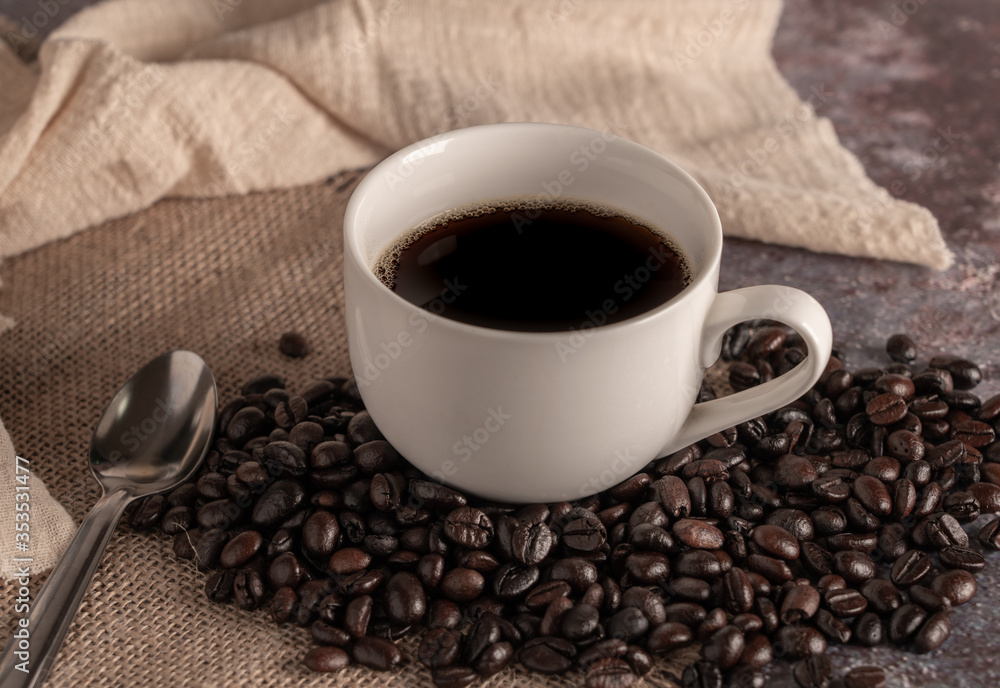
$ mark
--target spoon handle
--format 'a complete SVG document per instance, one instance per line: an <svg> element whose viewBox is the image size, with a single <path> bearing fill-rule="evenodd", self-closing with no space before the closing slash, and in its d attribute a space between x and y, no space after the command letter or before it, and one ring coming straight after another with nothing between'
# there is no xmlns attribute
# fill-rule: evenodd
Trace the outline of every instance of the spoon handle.
<svg viewBox="0 0 1000 688"><path fill-rule="evenodd" d="M30 636L26 639L11 638L0 660L0 685L4 688L27 688L41 685L48 673L102 557L107 544L124 509L133 498L132 489L118 489L103 495L81 524L77 533L55 566L39 594L32 602L27 629Z"/></svg>

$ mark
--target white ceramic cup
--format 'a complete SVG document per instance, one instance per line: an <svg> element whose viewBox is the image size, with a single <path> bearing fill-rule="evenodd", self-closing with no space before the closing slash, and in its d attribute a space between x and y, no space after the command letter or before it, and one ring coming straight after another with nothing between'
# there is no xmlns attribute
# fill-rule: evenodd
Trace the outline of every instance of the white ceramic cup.
<svg viewBox="0 0 1000 688"><path fill-rule="evenodd" d="M391 155L368 174L351 197L344 223L346 320L351 363L363 399L375 423L399 453L434 479L489 499L525 503L577 499L615 485L656 459L716 432L767 413L795 400L817 382L833 346L829 317L816 300L800 290L781 286L755 286L718 294L722 233L719 215L705 191L684 171L654 151L609 134L565 125L516 123L472 127L435 136ZM509 199L576 201L619 209L669 234L683 249L692 270L692 281L679 295L639 316L601 327L599 313L582 320L578 331L524 332L490 329L447 319L410 303L385 286L374 274L373 265L386 246L438 214L486 202ZM761 318L777 320L796 329L808 345L808 357L791 372L746 391L704 403L694 403L706 368L719 357L723 332L739 322Z"/></svg>

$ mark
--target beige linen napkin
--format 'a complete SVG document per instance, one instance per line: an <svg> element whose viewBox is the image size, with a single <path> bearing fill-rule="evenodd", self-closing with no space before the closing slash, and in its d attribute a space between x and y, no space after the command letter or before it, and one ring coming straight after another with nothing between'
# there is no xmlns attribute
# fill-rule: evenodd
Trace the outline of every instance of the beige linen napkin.
<svg viewBox="0 0 1000 688"><path fill-rule="evenodd" d="M869 180L855 157L840 147L830 122L814 114L838 94L817 83L804 104L779 75L769 51L782 4L777 0L514 0L507 2L368 0L170 0L111 0L83 11L56 30L40 49L38 65L24 66L5 42L0 53L0 259L97 223L133 212L167 196L212 196L309 183L346 168L370 165L390 151L440 131L481 123L522 120L563 122L607 130L667 154L699 179L718 203L727 234L826 251L907 261L943 268L952 261L931 215L920 207L896 200Z"/></svg>
<svg viewBox="0 0 1000 688"><path fill-rule="evenodd" d="M718 205L726 234L838 253L886 258L945 268L952 260L932 216L919 206L897 200L868 180L858 160L839 145L830 122L815 115L836 93L817 83L805 104L780 76L769 53L781 6L780 0L511 0L507 2L368 0L108 0L69 19L42 46L36 63L24 64L7 41L0 42L0 259L21 253L106 220L138 211L165 197L205 197L300 185L321 180L343 169L367 166L407 143L453 128L499 121L555 121L585 126L638 141L669 156L697 177ZM51 562L65 541L65 530L54 529L47 542L41 533L32 541L49 552L38 561ZM66 522L65 512L41 498L32 501L41 521ZM12 474L15 457L9 444L0 444L0 473ZM10 491L0 495L0 524L9 524Z"/></svg>
<svg viewBox="0 0 1000 688"><path fill-rule="evenodd" d="M52 497L43 483L31 469L32 460L15 457L14 448L7 432L0 421L0 527L3 531L0 541L0 578L7 579L30 578L35 573L52 567L76 531L74 522L58 502ZM49 460L58 460L58 457L43 457Z"/></svg>

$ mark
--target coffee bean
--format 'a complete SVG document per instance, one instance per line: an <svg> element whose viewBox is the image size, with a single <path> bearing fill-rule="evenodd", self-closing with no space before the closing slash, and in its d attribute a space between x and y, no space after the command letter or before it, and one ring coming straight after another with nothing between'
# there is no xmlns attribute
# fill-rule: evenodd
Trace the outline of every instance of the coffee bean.
<svg viewBox="0 0 1000 688"><path fill-rule="evenodd" d="M982 373L979 367L970 361L955 356L945 355L940 355L932 358L929 363L929 367L945 370L951 375L955 388L964 390L974 388L982 379Z"/></svg>
<svg viewBox="0 0 1000 688"><path fill-rule="evenodd" d="M340 534L340 527L335 515L322 509L312 514L305 522L302 528L302 544L306 553L318 559L328 559L332 554L337 544Z"/></svg>
<svg viewBox="0 0 1000 688"><path fill-rule="evenodd" d="M292 616L298 603L298 597L294 589L290 587L284 587L275 591L274 595L271 602L271 614L272 618L275 622L280 624L289 620Z"/></svg>
<svg viewBox="0 0 1000 688"><path fill-rule="evenodd" d="M649 628L649 623L642 611L636 608L625 608L612 615L606 624L606 631L607 637L621 640L628 642L641 638Z"/></svg>
<svg viewBox="0 0 1000 688"><path fill-rule="evenodd" d="M695 638L688 625L674 621L668 621L657 626L650 631L646 641L646 647L652 652L665 652L691 644Z"/></svg>
<svg viewBox="0 0 1000 688"><path fill-rule="evenodd" d="M946 611L939 611L929 616L914 637L914 645L917 653L928 653L940 647L951 634L952 626L950 614Z"/></svg>
<svg viewBox="0 0 1000 688"><path fill-rule="evenodd" d="M681 684L682 688L722 688L723 684L723 677L721 669L713 663L705 661L697 661L685 667L681 680Z"/></svg>
<svg viewBox="0 0 1000 688"><path fill-rule="evenodd" d="M840 589L828 590L823 596L824 604L835 617L844 618L856 616L864 612L867 608L868 602L862 594L855 589Z"/></svg>
<svg viewBox="0 0 1000 688"><path fill-rule="evenodd" d="M938 553L942 565L954 569L963 569L974 573L981 571L985 568L985 559L982 554L967 547L954 546L950 546L943 549Z"/></svg>
<svg viewBox="0 0 1000 688"><path fill-rule="evenodd" d="M511 562L502 566L495 575L493 581L493 591L500 600L511 600L522 596L535 585L540 575L538 568L533 566L526 566ZM594 576L596 580L596 567Z"/></svg>
<svg viewBox="0 0 1000 688"><path fill-rule="evenodd" d="M381 671L390 671L398 667L402 660L402 654L396 644L389 640L379 637L365 636L357 639L352 648L351 657L357 663L374 670Z"/></svg>
<svg viewBox="0 0 1000 688"><path fill-rule="evenodd" d="M870 609L884 616L890 614L903 603L899 590L888 580L881 578L877 578L865 582L859 590L868 602Z"/></svg>
<svg viewBox="0 0 1000 688"><path fill-rule="evenodd" d="M432 671L432 682L438 688L464 688L474 683L479 680L479 676L475 670L470 667L459 665L453 665L436 669Z"/></svg>
<svg viewBox="0 0 1000 688"><path fill-rule="evenodd" d="M940 368L930 367L913 377L913 381L915 385L917 392L921 394L939 394L949 392L954 389L954 383L951 374L946 370Z"/></svg>
<svg viewBox="0 0 1000 688"><path fill-rule="evenodd" d="M459 656L461 644L461 635L456 631L445 628L436 628L425 633L421 641L417 652L419 661L431 670L451 665Z"/></svg>
<svg viewBox="0 0 1000 688"><path fill-rule="evenodd" d="M720 592L723 605L733 614L745 613L752 609L754 600L754 593L747 573L739 568L732 568L724 577Z"/></svg>
<svg viewBox="0 0 1000 688"><path fill-rule="evenodd" d="M672 532L681 542L691 547L702 549L717 549L722 547L724 543L724 536L719 529L704 521L690 518L682 518L673 525Z"/></svg>
<svg viewBox="0 0 1000 688"><path fill-rule="evenodd" d="M256 501L251 514L251 520L255 525L266 527L278 524L293 514L305 501L305 492L302 486L298 481L291 479L281 479L271 484Z"/></svg>
<svg viewBox="0 0 1000 688"><path fill-rule="evenodd" d="M574 641L579 641L590 638L599 625L599 611L591 605L580 603L568 610L562 618L561 627L561 635L567 639Z"/></svg>
<svg viewBox="0 0 1000 688"><path fill-rule="evenodd" d="M968 537L956 519L948 514L939 512L926 517L914 527L913 538L916 544L938 550L953 546L968 547Z"/></svg>
<svg viewBox="0 0 1000 688"><path fill-rule="evenodd" d="M741 361L735 361L730 366L728 374L728 379L730 384L735 391L742 391L758 385L761 381L761 377L760 373L756 367L748 363Z"/></svg>
<svg viewBox="0 0 1000 688"><path fill-rule="evenodd" d="M789 659L802 659L814 655L821 655L825 652L827 644L824 636L812 627L797 624L783 626L779 628L775 637L775 650L778 651L779 646Z"/></svg>
<svg viewBox="0 0 1000 688"><path fill-rule="evenodd" d="M995 439L995 435L993 427L986 423L970 419L955 422L951 425L950 434L954 439L958 440L971 447L977 448L984 447L992 443Z"/></svg>
<svg viewBox="0 0 1000 688"><path fill-rule="evenodd" d="M626 569L633 579L640 584L647 585L659 584L665 582L670 572L669 560L664 554L657 552L635 552L627 557L625 564Z"/></svg>
<svg viewBox="0 0 1000 688"><path fill-rule="evenodd" d="M804 457L791 454L786 454L780 458L775 465L774 481L777 485L789 489L802 489L807 487L818 477L818 473L813 463Z"/></svg>
<svg viewBox="0 0 1000 688"><path fill-rule="evenodd" d="M440 591L446 598L455 602L469 602L479 597L485 587L485 579L481 573L467 568L456 568L448 571L440 580Z"/></svg>
<svg viewBox="0 0 1000 688"><path fill-rule="evenodd" d="M329 562L329 567L332 572L339 575L350 574L365 570L371 563L372 559L371 555L362 549L353 547L347 547L336 551L331 556Z"/></svg>
<svg viewBox="0 0 1000 688"><path fill-rule="evenodd" d="M776 525L761 525L754 529L752 535L753 542L767 554L787 560L793 560L799 557L799 545L797 540L788 530Z"/></svg>
<svg viewBox="0 0 1000 688"><path fill-rule="evenodd" d="M234 598L237 604L241 609L250 610L256 609L263 601L265 590L263 579L257 571L244 569L239 571L234 578L233 585Z"/></svg>
<svg viewBox="0 0 1000 688"><path fill-rule="evenodd" d="M532 566L541 563L548 555L555 541L553 533L545 523L521 523L514 530L511 536L511 550L514 558L522 564ZM603 535L601 542L591 549L597 549L603 542ZM603 525L596 521L603 533L604 531ZM580 540L580 544L588 544ZM586 519L578 519L579 522Z"/></svg>
<svg viewBox="0 0 1000 688"><path fill-rule="evenodd" d="M793 677L801 688L828 688L832 679L833 669L831 661L823 655L814 655L796 663L793 669Z"/></svg>
<svg viewBox="0 0 1000 688"><path fill-rule="evenodd" d="M399 453L385 440L377 439L358 445L353 451L353 457L359 469L364 473L370 475L394 469L400 460Z"/></svg>
<svg viewBox="0 0 1000 688"><path fill-rule="evenodd" d="M579 557L568 557L554 562L549 569L550 580L556 581L565 580L575 592L581 593L597 581L597 567L591 562ZM536 581L538 576L536 572Z"/></svg>
<svg viewBox="0 0 1000 688"><path fill-rule="evenodd" d="M905 399L899 395L891 392L878 395L867 403L865 411L870 420L878 425L889 425L902 419L907 414L907 407Z"/></svg>
<svg viewBox="0 0 1000 688"><path fill-rule="evenodd" d="M493 540L494 534L493 523L487 515L478 509L471 507L461 507L449 512L444 523L444 534L455 543L471 549L481 549L485 547Z"/></svg>
<svg viewBox="0 0 1000 688"><path fill-rule="evenodd" d="M603 658L593 663L587 670L585 677L585 688L628 688L634 684L636 675L626 661L616 658Z"/></svg>
<svg viewBox="0 0 1000 688"><path fill-rule="evenodd" d="M439 599L433 601L429 607L427 617L427 627L432 629L435 628L443 628L454 629L458 627L461 622L461 612L457 605L449 600Z"/></svg>
<svg viewBox="0 0 1000 688"><path fill-rule="evenodd" d="M334 646L343 648L349 645L352 637L345 631L322 620L316 620L310 627L310 634L317 643L321 645Z"/></svg>
<svg viewBox="0 0 1000 688"><path fill-rule="evenodd" d="M356 638L366 635L372 612L373 606L373 600L370 595L361 595L351 600L347 605L345 609L344 622L344 627L350 634Z"/></svg>
<svg viewBox="0 0 1000 688"><path fill-rule="evenodd" d="M807 584L791 587L782 600L780 610L780 618L784 624L792 624L809 619L815 614L819 607L820 601L820 592L814 587Z"/></svg>
<svg viewBox="0 0 1000 688"><path fill-rule="evenodd" d="M346 443L338 441L326 441L318 444L313 447L310 453L310 466L315 469L327 469L346 463L351 457L351 449Z"/></svg>
<svg viewBox="0 0 1000 688"><path fill-rule="evenodd" d="M978 586L975 577L966 570L954 569L939 574L933 578L930 585L931 589L949 599L953 606L958 606L967 602L975 596Z"/></svg>
<svg viewBox="0 0 1000 688"><path fill-rule="evenodd" d="M311 670L317 672L328 672L339 671L347 667L350 663L350 659L346 651L338 647L328 646L318 646L309 650L305 656L304 661L307 667Z"/></svg>
<svg viewBox="0 0 1000 688"><path fill-rule="evenodd" d="M498 673L508 666L514 656L514 649L512 643L505 641L499 641L489 646L483 650L475 661L473 665L480 676L486 677L494 675Z"/></svg>
<svg viewBox="0 0 1000 688"><path fill-rule="evenodd" d="M564 528L562 534L562 541L569 547L582 552L592 552L604 544L607 535L605 527L598 518L589 516L570 521Z"/></svg>
<svg viewBox="0 0 1000 688"><path fill-rule="evenodd" d="M985 524L979 531L977 537L981 545L985 548L993 550L1000 550L1000 517L997 517Z"/></svg>
<svg viewBox="0 0 1000 688"><path fill-rule="evenodd" d="M662 527L647 523L643 523L631 529L629 541L635 548L660 552L666 552L671 550L674 546L674 540Z"/></svg>
<svg viewBox="0 0 1000 688"><path fill-rule="evenodd" d="M249 406L240 409L231 418L225 428L226 436L235 447L241 447L251 438L266 430L268 423L264 412L254 406Z"/></svg>
<svg viewBox="0 0 1000 688"><path fill-rule="evenodd" d="M905 334L894 334L887 340L886 347L886 351L892 360L904 363L909 363L915 360L917 355L917 349L915 344L911 338Z"/></svg>
<svg viewBox="0 0 1000 688"><path fill-rule="evenodd" d="M564 673L571 668L573 658L576 654L575 645L563 639L549 636L542 636L526 642L518 654L518 660L526 667L541 674L559 674Z"/></svg>
<svg viewBox="0 0 1000 688"><path fill-rule="evenodd" d="M868 647L873 647L881 643L883 639L883 628L882 623L878 615L873 612L866 612L859 616L855 621L853 629L853 637L861 644Z"/></svg>
<svg viewBox="0 0 1000 688"><path fill-rule="evenodd" d="M196 541L193 550L194 558L199 569L204 570L215 567L219 562L220 555L229 538L229 533L217 527L203 531Z"/></svg>
<svg viewBox="0 0 1000 688"><path fill-rule="evenodd" d="M234 570L221 570L214 573L207 579L205 587L207 597L215 602L227 602L232 596L236 573Z"/></svg>
<svg viewBox="0 0 1000 688"><path fill-rule="evenodd" d="M386 610L390 621L400 625L410 625L418 623L422 620L426 611L426 600L424 591L420 581L414 574L406 572L398 572L388 579L386 590Z"/></svg>
<svg viewBox="0 0 1000 688"><path fill-rule="evenodd" d="M875 666L858 666L850 669L844 676L844 688L885 688L886 684L886 677L883 669Z"/></svg>
<svg viewBox="0 0 1000 688"><path fill-rule="evenodd" d="M824 609L820 609L815 616L815 626L829 639L844 644L849 641L852 633L850 628L828 611Z"/></svg>
<svg viewBox="0 0 1000 688"><path fill-rule="evenodd" d="M927 617L926 611L918 605L912 604L904 604L891 615L888 626L888 636L891 642L899 644L904 642L913 636L919 629Z"/></svg>
<svg viewBox="0 0 1000 688"><path fill-rule="evenodd" d="M253 530L241 532L228 541L221 551L218 562L225 568L235 568L245 563L255 555L263 544L263 538L260 533Z"/></svg>
<svg viewBox="0 0 1000 688"><path fill-rule="evenodd" d="M974 482L967 487L968 492L972 494L982 513L996 513L1000 512L1000 486L984 482Z"/></svg>
<svg viewBox="0 0 1000 688"><path fill-rule="evenodd" d="M613 658L624 658L629 651L630 645L619 639L605 639L597 642L581 652L577 658L577 662L581 668L586 669L596 662L602 659Z"/></svg>

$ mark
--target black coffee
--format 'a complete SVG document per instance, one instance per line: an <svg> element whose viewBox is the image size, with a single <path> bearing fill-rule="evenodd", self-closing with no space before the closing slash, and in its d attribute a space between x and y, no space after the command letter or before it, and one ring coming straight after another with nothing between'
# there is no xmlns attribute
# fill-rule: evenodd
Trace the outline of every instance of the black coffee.
<svg viewBox="0 0 1000 688"><path fill-rule="evenodd" d="M665 237L640 224L608 211L580 206L530 208L499 208L481 209L417 230L384 255L377 270L383 282L407 300L427 310L455 320L491 328L520 331L561 331L577 329L586 323L601 325L618 322L644 313L676 296L688 284L689 271L686 259Z"/></svg>

